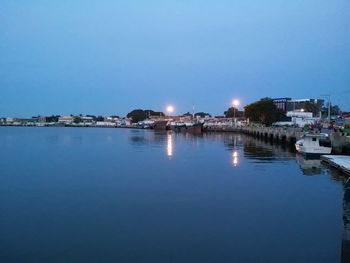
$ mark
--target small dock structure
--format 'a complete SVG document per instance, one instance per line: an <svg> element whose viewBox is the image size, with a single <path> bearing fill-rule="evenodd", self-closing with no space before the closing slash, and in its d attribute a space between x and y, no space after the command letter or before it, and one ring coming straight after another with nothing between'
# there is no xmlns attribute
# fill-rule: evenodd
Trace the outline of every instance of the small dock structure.
<svg viewBox="0 0 350 263"><path fill-rule="evenodd" d="M322 155L321 158L321 160L327 163L331 166L350 176L350 156L348 155Z"/></svg>

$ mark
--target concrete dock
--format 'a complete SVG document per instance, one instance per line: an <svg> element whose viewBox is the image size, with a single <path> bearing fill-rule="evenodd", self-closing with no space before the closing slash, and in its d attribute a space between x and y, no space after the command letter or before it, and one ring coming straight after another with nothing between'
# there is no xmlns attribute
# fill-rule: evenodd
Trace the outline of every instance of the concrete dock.
<svg viewBox="0 0 350 263"><path fill-rule="evenodd" d="M287 128L267 127L242 127L241 130L244 133L252 136L271 140L285 143L289 144L293 144L303 135L303 131L299 128Z"/></svg>
<svg viewBox="0 0 350 263"><path fill-rule="evenodd" d="M278 142L286 144L294 144L304 133L300 128L296 128L288 127L290 128L282 127L242 127L240 131L251 136ZM339 132L331 133L330 138L332 142L332 153L337 154L350 154L350 136L347 134L343 134Z"/></svg>
<svg viewBox="0 0 350 263"><path fill-rule="evenodd" d="M321 158L321 160L327 163L333 167L350 176L350 156L344 155L322 155Z"/></svg>

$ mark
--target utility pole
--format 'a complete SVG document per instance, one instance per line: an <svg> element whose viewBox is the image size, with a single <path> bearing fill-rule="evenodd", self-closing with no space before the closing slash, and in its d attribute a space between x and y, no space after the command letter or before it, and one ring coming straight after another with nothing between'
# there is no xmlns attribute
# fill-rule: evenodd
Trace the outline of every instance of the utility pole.
<svg viewBox="0 0 350 263"><path fill-rule="evenodd" d="M329 122L331 122L331 103L330 98L329 96L328 109L328 114Z"/></svg>
<svg viewBox="0 0 350 263"><path fill-rule="evenodd" d="M195 118L195 107L193 103L192 108L192 117L194 121Z"/></svg>
<svg viewBox="0 0 350 263"><path fill-rule="evenodd" d="M321 95L321 96L326 98L328 101L328 119L330 124L331 120L331 94L329 93L330 94L325 94Z"/></svg>

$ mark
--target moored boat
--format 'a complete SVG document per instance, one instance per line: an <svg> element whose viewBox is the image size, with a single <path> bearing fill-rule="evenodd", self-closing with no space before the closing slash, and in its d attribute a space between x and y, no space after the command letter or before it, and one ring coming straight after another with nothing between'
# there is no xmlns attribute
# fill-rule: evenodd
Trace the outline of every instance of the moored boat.
<svg viewBox="0 0 350 263"><path fill-rule="evenodd" d="M173 131L180 132L186 132L190 133L199 134L203 132L203 123L197 122L186 122L184 123L176 123L176 124L171 126L171 128Z"/></svg>
<svg viewBox="0 0 350 263"><path fill-rule="evenodd" d="M167 130L168 120L158 120L156 121L149 127L155 130L165 130L163 131Z"/></svg>
<svg viewBox="0 0 350 263"><path fill-rule="evenodd" d="M323 134L313 134L309 133L311 134L306 134L299 140L295 143L296 150L301 153L307 155L315 155L330 154L332 150L331 140L330 139L327 135Z"/></svg>

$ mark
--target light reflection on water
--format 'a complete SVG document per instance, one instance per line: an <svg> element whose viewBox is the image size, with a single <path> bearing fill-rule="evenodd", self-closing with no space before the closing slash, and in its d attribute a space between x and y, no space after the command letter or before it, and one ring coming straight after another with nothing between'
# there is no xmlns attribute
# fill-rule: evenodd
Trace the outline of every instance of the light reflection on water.
<svg viewBox="0 0 350 263"><path fill-rule="evenodd" d="M173 136L171 132L170 131L167 135L167 156L170 157L173 155L173 143L172 136Z"/></svg>
<svg viewBox="0 0 350 263"><path fill-rule="evenodd" d="M238 152L236 151L235 150L232 154L232 163L235 168L238 164Z"/></svg>
<svg viewBox="0 0 350 263"><path fill-rule="evenodd" d="M318 160L309 160L282 146L234 133L210 133L198 135L143 130L44 128L6 128L0 127L0 244L0 262L214 262L339 262L341 257L345 258L349 247L346 241L349 234L349 194L342 175L327 167Z"/></svg>

